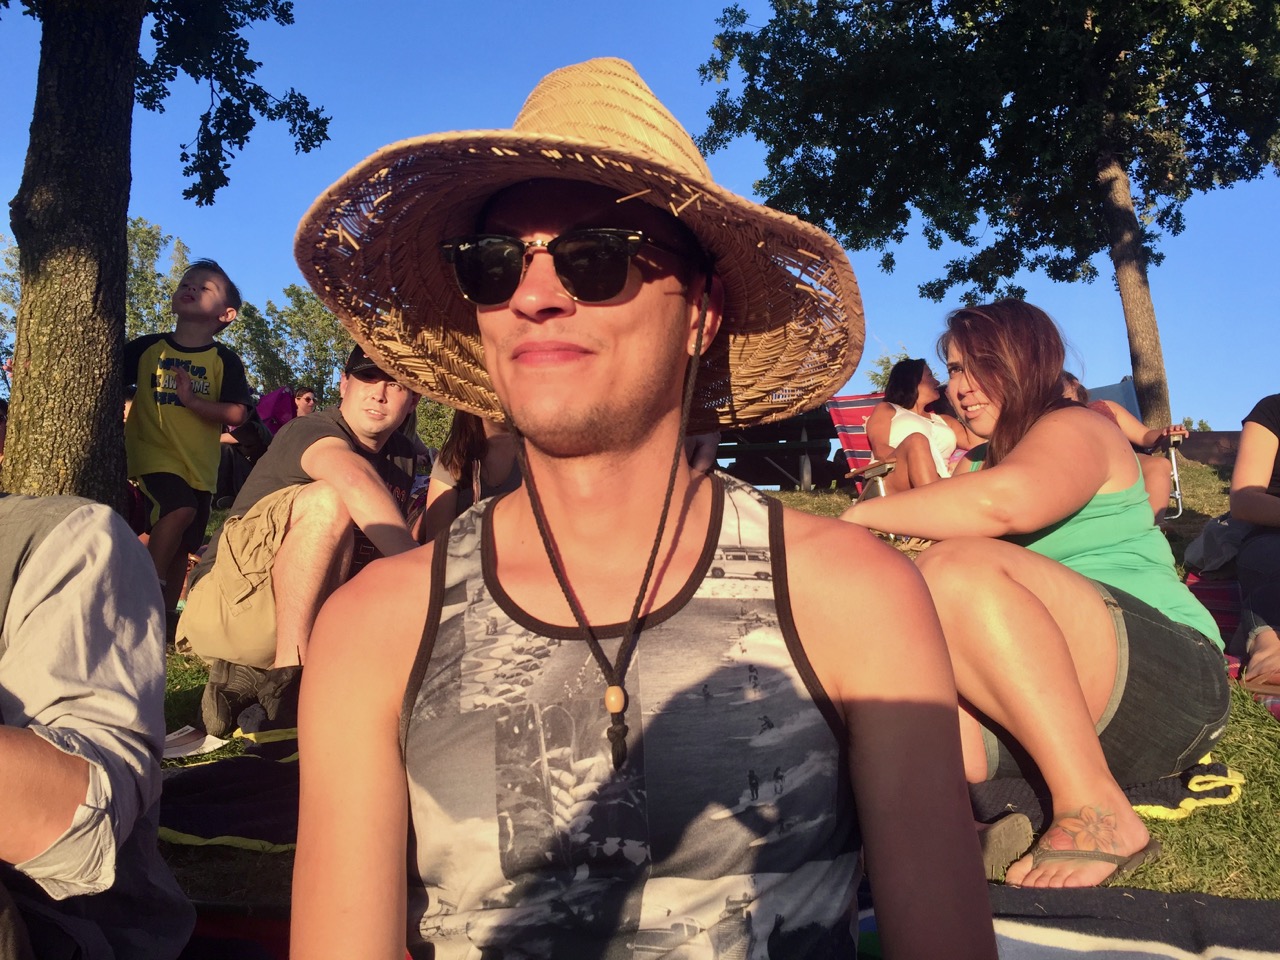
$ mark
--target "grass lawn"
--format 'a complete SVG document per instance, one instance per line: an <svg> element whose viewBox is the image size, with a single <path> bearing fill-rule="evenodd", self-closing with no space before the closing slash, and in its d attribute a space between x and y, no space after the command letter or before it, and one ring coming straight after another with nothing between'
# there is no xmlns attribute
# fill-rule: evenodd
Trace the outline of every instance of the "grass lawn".
<svg viewBox="0 0 1280 960"><path fill-rule="evenodd" d="M1148 822L1152 833L1165 844L1164 858L1128 877L1125 885L1167 892L1199 891L1228 897L1280 899L1280 723L1239 688L1233 688L1232 721L1214 757L1247 777L1242 799L1234 804L1197 809L1185 820ZM287 906L292 857L222 848L186 848L165 844L164 851L187 892L195 899ZM1206 519L1227 510L1227 479L1213 468L1183 460L1181 471L1185 509L1182 517L1169 523L1169 538L1178 561ZM200 694L206 674L196 659L171 654L166 702L168 729L198 721ZM842 492L776 494L788 506L814 514L837 516L850 501ZM215 756L240 752L241 743L235 740Z"/></svg>

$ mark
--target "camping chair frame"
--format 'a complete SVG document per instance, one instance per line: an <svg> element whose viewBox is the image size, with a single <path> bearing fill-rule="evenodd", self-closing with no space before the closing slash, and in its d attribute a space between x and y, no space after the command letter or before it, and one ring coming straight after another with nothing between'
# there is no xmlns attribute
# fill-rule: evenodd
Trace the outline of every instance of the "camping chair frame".
<svg viewBox="0 0 1280 960"><path fill-rule="evenodd" d="M883 393L834 397L826 406L834 424L849 470L845 477L854 480L857 493L853 499L860 500L886 495L885 478L894 469L895 463L875 460L866 431L866 422L874 408L883 400Z"/></svg>

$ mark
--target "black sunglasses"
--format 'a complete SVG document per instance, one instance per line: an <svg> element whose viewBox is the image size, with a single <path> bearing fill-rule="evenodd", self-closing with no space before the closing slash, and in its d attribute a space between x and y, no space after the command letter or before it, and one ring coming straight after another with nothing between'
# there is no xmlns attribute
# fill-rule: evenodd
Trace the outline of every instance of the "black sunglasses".
<svg viewBox="0 0 1280 960"><path fill-rule="evenodd" d="M632 259L645 244L688 259L689 254L659 242L640 231L617 228L585 228L568 232L550 240L526 241L506 235L481 234L450 239L440 245L445 258L452 266L459 289L467 300L480 306L495 306L508 302L515 293L524 274L529 248L543 247L551 254L555 271L562 285L574 300L586 303L604 302L618 296L625 287Z"/></svg>

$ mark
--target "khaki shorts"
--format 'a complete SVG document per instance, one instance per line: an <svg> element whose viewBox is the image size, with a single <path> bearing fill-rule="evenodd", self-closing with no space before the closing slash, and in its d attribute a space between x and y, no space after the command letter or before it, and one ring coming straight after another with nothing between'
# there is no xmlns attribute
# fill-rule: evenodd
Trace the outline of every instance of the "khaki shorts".
<svg viewBox="0 0 1280 960"><path fill-rule="evenodd" d="M244 516L229 518L223 526L213 567L191 588L177 628L177 649L194 653L206 659L219 659L261 668L272 668L276 657L276 621L272 569L287 530L294 500L305 485L299 484L280 489L256 502Z"/></svg>

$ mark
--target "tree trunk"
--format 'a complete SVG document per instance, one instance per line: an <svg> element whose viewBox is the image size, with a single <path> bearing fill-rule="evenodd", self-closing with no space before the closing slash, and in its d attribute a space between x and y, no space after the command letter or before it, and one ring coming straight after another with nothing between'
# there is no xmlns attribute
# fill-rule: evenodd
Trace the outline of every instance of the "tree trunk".
<svg viewBox="0 0 1280 960"><path fill-rule="evenodd" d="M1162 427L1172 422L1167 382L1160 339L1148 282L1146 258L1141 241L1141 229L1135 213L1129 179L1119 159L1109 152L1098 159L1099 180L1103 187L1103 210L1111 243L1110 249L1127 329L1134 383L1143 420L1148 427Z"/></svg>
<svg viewBox="0 0 1280 960"><path fill-rule="evenodd" d="M11 414L1 485L10 492L32 494L77 494L118 506L124 498L121 370L125 305L127 211L131 184L130 155L136 61L146 0L40 0L42 39L35 106L22 182L11 206L12 229L20 250L21 301L18 309Z"/></svg>

